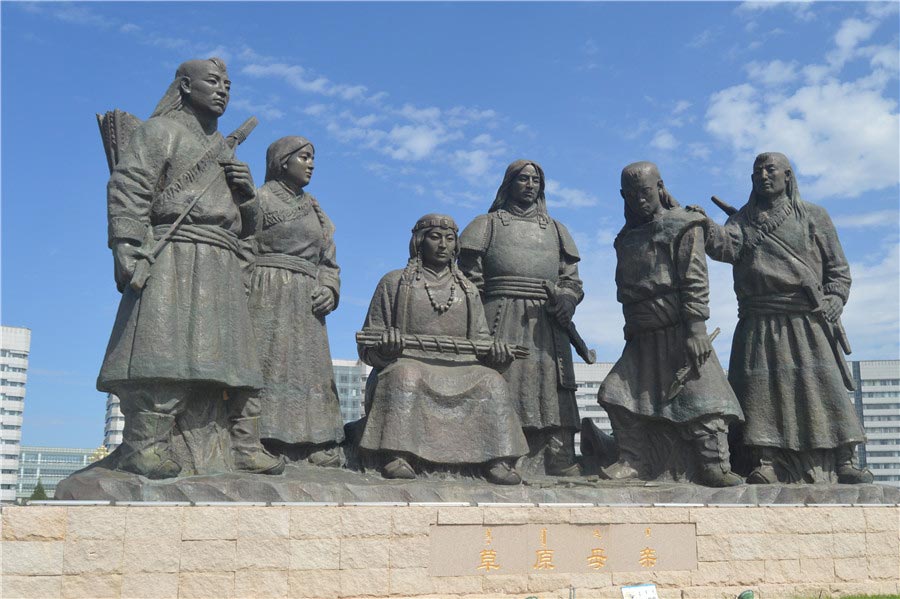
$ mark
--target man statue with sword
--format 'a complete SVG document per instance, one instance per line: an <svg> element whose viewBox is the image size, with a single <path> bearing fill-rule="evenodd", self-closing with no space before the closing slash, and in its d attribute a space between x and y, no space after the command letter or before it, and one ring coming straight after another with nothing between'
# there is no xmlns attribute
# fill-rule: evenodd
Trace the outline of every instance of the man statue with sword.
<svg viewBox="0 0 900 599"><path fill-rule="evenodd" d="M724 227L707 218L706 253L713 259L732 264L740 318L734 334L728 377L747 417L742 442L754 450L757 465L747 478L747 483L806 482L870 483L874 479L872 473L853 464L854 447L866 439L848 392L854 384L843 354L850 351L839 317L849 296L851 280L849 268L835 229L825 209L802 200L792 166L784 154L769 152L756 157L752 174L753 189L746 205L737 210L713 198L730 216Z"/></svg>

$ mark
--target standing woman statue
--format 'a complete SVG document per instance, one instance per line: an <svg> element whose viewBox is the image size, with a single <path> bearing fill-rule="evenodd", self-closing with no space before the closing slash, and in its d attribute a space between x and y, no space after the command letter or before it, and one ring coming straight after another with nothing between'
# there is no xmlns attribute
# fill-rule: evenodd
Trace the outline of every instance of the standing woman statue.
<svg viewBox="0 0 900 599"><path fill-rule="evenodd" d="M584 296L577 266L580 258L573 239L566 228L548 215L544 193L546 182L542 168L534 161L518 160L509 165L488 214L476 217L460 235L460 269L481 291L490 332L498 341L526 346L530 357L514 361L504 374L528 439L530 462L550 475L576 475L580 470L575 463L574 436L580 425L575 395L576 386L568 329L576 306Z"/></svg>
<svg viewBox="0 0 900 599"><path fill-rule="evenodd" d="M843 353L850 351L839 318L849 295L851 280L848 264L832 222L825 209L802 200L792 166L783 153L763 153L756 157L751 177L753 186L748 203L738 211L727 206L730 216L724 227L707 218L706 251L711 258L732 264L739 319L733 339L728 378L747 416L742 442L754 449L759 464L747 478L747 483L808 482L872 483L873 474L853 464L854 447L866 438L847 390L854 387Z"/></svg>
<svg viewBox="0 0 900 599"><path fill-rule="evenodd" d="M341 457L337 446L344 438L340 407L334 381L325 317L337 307L340 287L339 269L336 260L333 225L313 196L304 191L313 174L315 151L309 140L299 136L286 136L272 143L267 150L265 184L257 191L261 211L255 229L258 254L252 277L249 305L263 372L261 438L270 450L292 460L306 460L320 466L341 466Z"/></svg>

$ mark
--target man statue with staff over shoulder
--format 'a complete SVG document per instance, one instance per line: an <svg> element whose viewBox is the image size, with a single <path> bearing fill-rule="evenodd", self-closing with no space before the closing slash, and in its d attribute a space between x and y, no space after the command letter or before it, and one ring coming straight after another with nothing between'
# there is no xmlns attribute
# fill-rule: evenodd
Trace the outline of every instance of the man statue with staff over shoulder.
<svg viewBox="0 0 900 599"><path fill-rule="evenodd" d="M254 127L254 118L226 138L216 129L229 101L230 83L224 62L217 58L187 61L178 67L175 78L149 119L135 128L128 141L109 134L111 113L100 119L112 171L108 186L109 245L114 254L116 284L123 294L96 388L118 394L125 417L122 446L111 456L117 469L157 479L195 473L211 473L232 470L272 474L282 472L284 463L265 452L259 441L257 391L263 384L247 306L248 261L243 238L253 232L258 204L249 167L234 158L234 148Z"/></svg>

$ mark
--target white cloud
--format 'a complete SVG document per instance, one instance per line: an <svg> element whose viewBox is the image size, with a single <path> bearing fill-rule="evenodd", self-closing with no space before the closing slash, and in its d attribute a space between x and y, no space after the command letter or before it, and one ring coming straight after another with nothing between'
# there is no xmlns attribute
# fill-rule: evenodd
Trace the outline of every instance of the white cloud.
<svg viewBox="0 0 900 599"><path fill-rule="evenodd" d="M706 29L695 35L687 44L688 47L693 48L701 48L706 46L718 37L718 33L710 29Z"/></svg>
<svg viewBox="0 0 900 599"><path fill-rule="evenodd" d="M749 79L768 87L777 87L795 81L798 75L796 62L787 63L777 59L767 63L763 63L754 61L745 66Z"/></svg>
<svg viewBox="0 0 900 599"><path fill-rule="evenodd" d="M470 178L478 178L487 175L491 170L494 165L494 161L490 152L483 149L477 149L468 151L462 150L455 151L452 156L455 164L459 167L462 174Z"/></svg>
<svg viewBox="0 0 900 599"><path fill-rule="evenodd" d="M898 76L898 59L895 44L860 46L874 34L879 18L871 13L865 21L858 18L845 19L838 27L833 44L821 64L798 65L775 60L766 64L750 63L747 68L749 82L718 91L711 96L706 115L706 130L735 150L735 159L747 163L755 153L772 150L784 152L793 160L804 193L811 198L854 197L862 193L896 185L900 179L900 115L894 95L888 91ZM840 75L848 61L868 58L869 72L850 80ZM760 90L759 82L772 87L772 91Z"/></svg>
<svg viewBox="0 0 900 599"><path fill-rule="evenodd" d="M854 51L860 43L870 38L878 24L875 20L863 21L855 18L851 18L843 21L839 29L834 38L836 48L832 57L834 62L838 64L842 64L851 57Z"/></svg>
<svg viewBox="0 0 900 599"><path fill-rule="evenodd" d="M747 16L766 11L777 9L783 9L792 13L797 20L806 21L814 20L816 16L812 9L812 0L762 0L758 1L750 1L742 2L736 9L737 14Z"/></svg>
<svg viewBox="0 0 900 599"><path fill-rule="evenodd" d="M873 228L890 227L897 228L900 217L900 213L896 210L882 210L878 211L837 215L833 215L832 219L837 228Z"/></svg>
<svg viewBox="0 0 900 599"><path fill-rule="evenodd" d="M667 130L663 129L663 130L658 131L650 142L650 146L656 149L666 151L671 150L677 147L678 143L674 136Z"/></svg>
<svg viewBox="0 0 900 599"><path fill-rule="evenodd" d="M394 158L400 160L420 160L429 156L439 144L446 140L444 129L423 125L403 125L393 127L388 134L388 139L394 146L387 151Z"/></svg>
<svg viewBox="0 0 900 599"><path fill-rule="evenodd" d="M842 83L833 80L823 84L803 86L783 99L772 99L746 83L717 92L712 96L707 114L706 129L716 137L732 145L737 152L747 155L772 150L785 152L793 162L806 189L800 188L811 197L850 196L896 184L900 178L898 171L898 153L900 149L900 119L895 101L884 96L880 90L868 88L856 82Z"/></svg>
<svg viewBox="0 0 900 599"><path fill-rule="evenodd" d="M277 77L282 79L299 91L307 93L319 94L327 96L335 96L345 100L364 100L368 88L363 85L351 85L335 83L324 77L311 74L303 67L299 65L290 65L283 63L276 63L268 64L254 63L243 66L242 73L254 77Z"/></svg>
<svg viewBox="0 0 900 599"><path fill-rule="evenodd" d="M853 359L898 359L898 339L900 339L900 321L898 321L898 306L900 306L900 244L893 244L886 248L885 253L869 263L851 263L851 274L853 278L850 297L842 318L847 333L854 350Z"/></svg>
<svg viewBox="0 0 900 599"><path fill-rule="evenodd" d="M692 106L692 103L686 100L679 100L676 104L672 111L673 115L677 115L682 113Z"/></svg>
<svg viewBox="0 0 900 599"><path fill-rule="evenodd" d="M231 106L261 116L267 120L276 120L280 119L284 116L284 112L270 103L255 103L246 99L238 99L230 102Z"/></svg>
<svg viewBox="0 0 900 599"><path fill-rule="evenodd" d="M577 208L593 206L597 204L598 200L594 196L587 192L578 189L565 187L555 180L548 178L545 185L545 192L548 206L554 207Z"/></svg>

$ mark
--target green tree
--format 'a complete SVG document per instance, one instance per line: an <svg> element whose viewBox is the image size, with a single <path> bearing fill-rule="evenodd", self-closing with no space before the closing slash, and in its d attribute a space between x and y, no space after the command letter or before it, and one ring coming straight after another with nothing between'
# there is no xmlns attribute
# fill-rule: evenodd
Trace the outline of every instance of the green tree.
<svg viewBox="0 0 900 599"><path fill-rule="evenodd" d="M44 488L40 479L38 481L35 487L33 492L29 498L29 500L47 500L48 498Z"/></svg>

